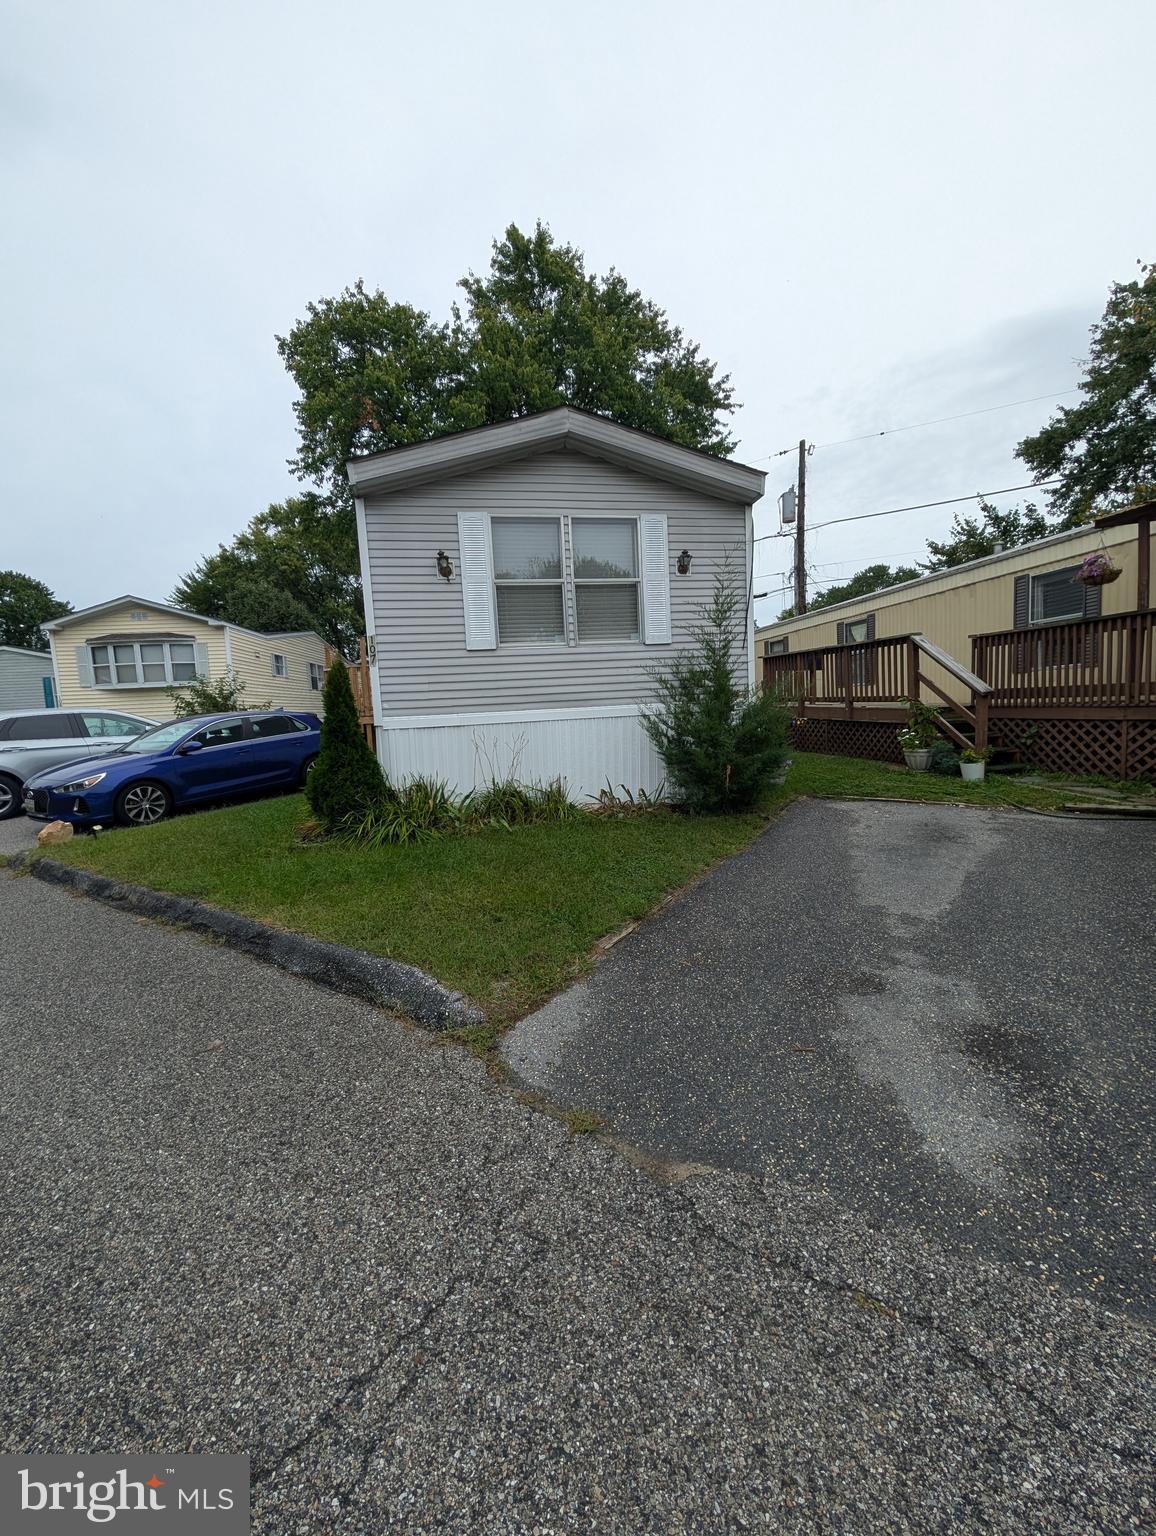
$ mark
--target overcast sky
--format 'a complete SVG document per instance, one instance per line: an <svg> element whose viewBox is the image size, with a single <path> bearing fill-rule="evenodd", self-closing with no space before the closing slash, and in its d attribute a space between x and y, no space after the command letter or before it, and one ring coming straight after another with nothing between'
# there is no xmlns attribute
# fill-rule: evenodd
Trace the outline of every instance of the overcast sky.
<svg viewBox="0 0 1156 1536"><path fill-rule="evenodd" d="M0 72L0 565L34 574L78 607L127 591L165 599L180 574L292 488L293 392L273 344L308 304L358 278L445 318L463 271L485 269L494 236L541 217L600 272L614 264L733 377L741 457L771 472L756 532L777 528L776 496L793 478L793 460L762 458L804 436L816 444L1072 388L1110 283L1156 255L1151 62L1156 55L1156 7L1148 0L753 3L409 4L349 0L157 4L4 0ZM871 441L818 449L809 461L810 521L1014 485L1030 477L1012 455L1016 441L1048 419L1047 401ZM875 560L914 560L950 523L950 507L815 531L808 560L819 586ZM756 587L776 588L790 561L785 540L760 544ZM787 601L777 593L757 605L764 620Z"/></svg>

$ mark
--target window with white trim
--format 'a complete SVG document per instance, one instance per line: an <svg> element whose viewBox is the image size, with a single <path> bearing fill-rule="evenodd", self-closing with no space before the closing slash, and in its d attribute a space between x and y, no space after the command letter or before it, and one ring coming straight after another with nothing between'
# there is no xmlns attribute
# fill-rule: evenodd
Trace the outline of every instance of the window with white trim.
<svg viewBox="0 0 1156 1536"><path fill-rule="evenodd" d="M764 641L764 655L769 656L789 653L789 637L784 637L777 639L769 639Z"/></svg>
<svg viewBox="0 0 1156 1536"><path fill-rule="evenodd" d="M272 658L272 667L273 675L279 678L288 678L288 668L287 657L283 654L277 653L273 653Z"/></svg>
<svg viewBox="0 0 1156 1536"><path fill-rule="evenodd" d="M181 641L140 641L90 644L88 648L95 686L110 687L154 684L160 686L194 680L197 675L195 643Z"/></svg>
<svg viewBox="0 0 1156 1536"><path fill-rule="evenodd" d="M309 667L309 675L310 687L312 691L321 691L324 680L324 669L322 664L310 661L308 665Z"/></svg>
<svg viewBox="0 0 1156 1536"><path fill-rule="evenodd" d="M566 643L562 555L562 526L560 518L499 518L491 519L491 530L499 641L503 644L534 642Z"/></svg>
<svg viewBox="0 0 1156 1536"><path fill-rule="evenodd" d="M636 519L574 518L571 522L577 641L640 640L639 607L639 572Z"/></svg>
<svg viewBox="0 0 1156 1536"><path fill-rule="evenodd" d="M490 519L499 644L541 643L572 644L640 640L640 578L637 518L504 517Z"/></svg>

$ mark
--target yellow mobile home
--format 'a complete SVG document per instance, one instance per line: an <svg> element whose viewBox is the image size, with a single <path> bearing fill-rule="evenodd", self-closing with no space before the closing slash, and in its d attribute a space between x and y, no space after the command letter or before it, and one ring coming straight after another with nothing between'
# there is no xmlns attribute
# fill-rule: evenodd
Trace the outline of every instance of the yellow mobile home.
<svg viewBox="0 0 1156 1536"><path fill-rule="evenodd" d="M785 691L796 702L795 738L799 746L895 760L901 757L894 731L905 715L902 699L915 695L944 708L944 733L958 741L976 736L1018 750L1046 768L1130 777L1156 773L1156 680L1150 600L1151 534L1156 502L1099 518L1097 523L758 629L757 648L764 681ZM1089 581L1081 568L1086 557L1101 553L1109 558L1108 580Z"/></svg>

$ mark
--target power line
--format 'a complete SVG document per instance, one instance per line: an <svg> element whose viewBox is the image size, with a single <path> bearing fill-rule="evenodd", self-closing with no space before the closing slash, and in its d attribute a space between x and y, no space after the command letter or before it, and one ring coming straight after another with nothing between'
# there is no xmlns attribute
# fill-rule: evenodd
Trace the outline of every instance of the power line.
<svg viewBox="0 0 1156 1536"><path fill-rule="evenodd" d="M870 519L907 512L984 499L1023 490L1041 489L1059 483L1061 476L1049 480L996 490L976 492L968 495L870 513L848 516L810 525L812 531L821 528L854 521ZM791 536L787 529L776 533L759 537L754 542L764 542L771 539Z"/></svg>
<svg viewBox="0 0 1156 1536"><path fill-rule="evenodd" d="M1042 395L994 405L948 416L905 425L895 428L885 429L812 446L818 448L826 448L854 443L939 424L944 424L1025 404L1060 398L1080 391L1078 386L1069 389L1054 391ZM753 458L750 462L755 463L785 456L796 450L792 447Z"/></svg>
<svg viewBox="0 0 1156 1536"><path fill-rule="evenodd" d="M835 441L816 445L820 449L857 442L934 425L952 422L1025 404L1054 399L1073 393L1079 392L1079 386L1067 390L1055 391L1047 394L969 411L943 418L938 418Z"/></svg>

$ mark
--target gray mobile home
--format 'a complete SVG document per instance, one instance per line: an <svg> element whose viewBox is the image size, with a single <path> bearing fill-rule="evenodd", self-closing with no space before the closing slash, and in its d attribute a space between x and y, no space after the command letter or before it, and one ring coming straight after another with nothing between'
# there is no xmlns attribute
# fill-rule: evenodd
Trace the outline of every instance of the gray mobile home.
<svg viewBox="0 0 1156 1536"><path fill-rule="evenodd" d="M0 712L52 706L56 703L52 658L49 652L4 645L0 645Z"/></svg>
<svg viewBox="0 0 1156 1536"><path fill-rule="evenodd" d="M653 692L650 671L683 647L725 561L746 599L735 646L743 681L753 685L755 666L750 596L753 549L752 505L764 492L763 472L567 407L352 460L348 472L355 493L377 745L384 769L396 780L421 772L466 789L498 776L538 782L561 776L576 796L593 795L607 783L656 789L664 773L638 719Z"/></svg>

